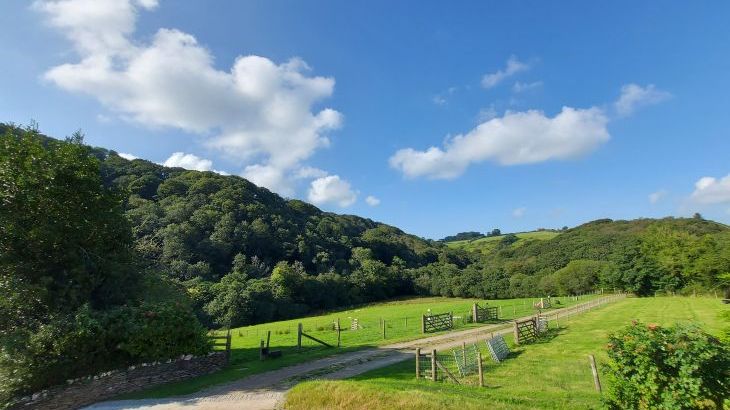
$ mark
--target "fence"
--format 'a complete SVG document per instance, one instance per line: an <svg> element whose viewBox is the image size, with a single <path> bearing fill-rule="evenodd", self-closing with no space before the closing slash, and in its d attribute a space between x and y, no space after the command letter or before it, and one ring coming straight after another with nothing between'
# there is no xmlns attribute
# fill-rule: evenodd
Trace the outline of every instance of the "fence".
<svg viewBox="0 0 730 410"><path fill-rule="evenodd" d="M483 366L481 352L476 344L469 345L463 344L462 347L440 352L434 349L423 353L420 348L416 349L416 377L434 381L446 381L458 384L477 384L480 386L484 386L483 375Z"/></svg>
<svg viewBox="0 0 730 410"><path fill-rule="evenodd" d="M371 344L417 337L422 331L422 316L418 313L380 317L370 314L359 315L355 310L341 314L318 318L305 318L293 321L254 326L231 330L238 352L236 357L241 357L242 349L255 349L254 359L257 359L260 341L267 339L267 332L271 331L271 349L297 350L298 323L302 323L304 333L334 346L338 344L338 326L341 339L340 344L345 347ZM489 308L497 313L500 320L504 321L535 314L534 303L540 301L539 297L526 299L503 301L489 301ZM473 301L464 301L463 305L453 305L446 308L452 312L452 330L458 330L481 326L473 321ZM551 297L554 309L582 302L597 296L591 295ZM303 349L330 349L303 336L301 343ZM551 321L570 316L577 308L574 307L556 317L551 310L541 312Z"/></svg>

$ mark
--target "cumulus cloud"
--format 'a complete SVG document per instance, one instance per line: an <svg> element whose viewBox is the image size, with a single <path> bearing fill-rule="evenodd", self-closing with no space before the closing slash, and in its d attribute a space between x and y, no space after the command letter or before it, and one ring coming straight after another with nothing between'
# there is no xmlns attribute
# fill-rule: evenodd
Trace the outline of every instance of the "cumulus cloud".
<svg viewBox="0 0 730 410"><path fill-rule="evenodd" d="M657 203L661 200L667 195L667 191L665 190L659 190L648 195L649 202L652 204L656 204Z"/></svg>
<svg viewBox="0 0 730 410"><path fill-rule="evenodd" d="M212 170L212 161L207 159L201 158L193 154L188 154L181 152L174 152L168 159L164 161L163 165L169 167L178 167L190 170L204 171L208 171Z"/></svg>
<svg viewBox="0 0 730 410"><path fill-rule="evenodd" d="M335 204L340 207L347 207L355 203L358 194L352 188L349 182L342 179L337 175L329 175L329 176L318 178L311 182L309 191L308 198L312 203L320 205L327 204Z"/></svg>
<svg viewBox="0 0 730 410"><path fill-rule="evenodd" d="M671 93L657 89L654 84L650 84L645 87L633 83L622 86L621 90L621 94L619 98L614 104L616 112L621 116L628 116L635 112L638 108L659 103L666 100L671 97Z"/></svg>
<svg viewBox="0 0 730 410"><path fill-rule="evenodd" d="M330 77L312 76L310 67L298 57L279 64L264 57L252 55L238 57L228 71L215 69L213 55L191 35L175 29L159 29L148 43L133 38L138 11L157 7L157 0L50 0L34 2L34 8L45 14L50 24L60 30L71 41L80 57L79 61L53 67L45 73L45 79L65 90L93 96L112 112L124 118L152 127L170 127L210 137L205 144L246 165L244 172L274 190L285 185L277 182L292 179L295 171L319 149L329 144L327 133L342 126L342 114L330 108L315 110L314 106L332 95L336 81Z"/></svg>
<svg viewBox="0 0 730 410"><path fill-rule="evenodd" d="M461 175L470 164L490 160L503 165L511 165L535 163L550 160L559 160L579 157L591 152L610 138L606 125L609 120L600 108L577 109L569 107L563 107L560 113L551 118L540 111L508 112L503 115L483 122L466 134L461 134L447 140L442 147L431 147L422 151L409 148L399 150L389 160L391 167L399 170L408 178L423 177L434 179L452 179Z"/></svg>
<svg viewBox="0 0 730 410"><path fill-rule="evenodd" d="M730 173L726 176L721 178L709 177L701 177L695 184L695 189L690 198L696 203L709 205L716 204L725 204L730 203Z"/></svg>
<svg viewBox="0 0 730 410"><path fill-rule="evenodd" d="M167 167L177 167L189 170L204 171L209 171L224 175L228 175L228 172L213 169L213 164L211 160L201 158L193 154L187 154L183 152L174 152L169 158L164 161L163 165Z"/></svg>
<svg viewBox="0 0 730 410"><path fill-rule="evenodd" d="M118 156L131 161L132 160L138 159L138 157L134 155L127 153L117 153Z"/></svg>
<svg viewBox="0 0 730 410"><path fill-rule="evenodd" d="M377 197L370 195L365 198L365 202L370 206L374 207L379 205L382 202Z"/></svg>
<svg viewBox="0 0 730 410"><path fill-rule="evenodd" d="M512 55L508 60L504 69L489 74L485 74L481 81L482 88L489 89L496 86L506 79L520 72L526 71L530 68L529 64L519 61L516 56Z"/></svg>
<svg viewBox="0 0 730 410"><path fill-rule="evenodd" d="M527 208L525 207L521 207L514 209L512 212L512 216L516 218L520 218L524 216L526 212Z"/></svg>

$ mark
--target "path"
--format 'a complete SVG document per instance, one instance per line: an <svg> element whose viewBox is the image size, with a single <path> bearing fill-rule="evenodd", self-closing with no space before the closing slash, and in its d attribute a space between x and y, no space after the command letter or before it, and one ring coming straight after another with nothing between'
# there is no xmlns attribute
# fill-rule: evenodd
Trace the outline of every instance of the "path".
<svg viewBox="0 0 730 410"><path fill-rule="evenodd" d="M512 332L511 322L507 322L459 331L347 353L339 354L262 373L249 376L239 380L205 389L192 395L159 399L130 400L103 402L84 408L88 410L120 410L125 409L158 410L188 409L193 410L231 410L236 409L255 410L274 409L282 402L286 392L299 382L312 379L345 379L375 369L387 366L411 358L415 348L443 350L459 346L464 342L476 342L494 334L504 334ZM546 315L565 317L583 312L601 304L616 300L609 296L571 307L551 311Z"/></svg>

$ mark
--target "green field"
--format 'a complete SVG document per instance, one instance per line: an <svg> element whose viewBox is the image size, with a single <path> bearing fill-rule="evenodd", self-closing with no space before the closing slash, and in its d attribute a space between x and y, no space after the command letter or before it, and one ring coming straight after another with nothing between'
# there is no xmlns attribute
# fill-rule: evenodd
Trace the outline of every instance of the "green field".
<svg viewBox="0 0 730 410"><path fill-rule="evenodd" d="M432 409L456 408L463 409L502 408L569 409L600 408L600 397L594 388L587 355L594 354L599 365L607 359L604 349L608 333L627 325L634 319L666 325L677 322L697 321L706 331L717 335L724 325L718 317L719 312L730 308L716 299L702 298L661 297L657 298L629 298L574 317L566 322L561 318L561 328L552 331L552 338L542 342L515 349L513 356L501 364L495 364L487 359L485 367L485 388L414 379L414 361L408 361L364 374L349 380L306 382L295 387L287 397L286 409L309 409L330 408L353 409L393 408Z"/></svg>
<svg viewBox="0 0 730 410"><path fill-rule="evenodd" d="M504 237L506 235L502 235L498 236L494 236L481 238L473 240L466 240L447 242L446 245L452 248L463 249L469 251L480 251L484 253L488 252L494 249ZM553 238L560 234L559 232L551 231L533 231L531 232L524 232L515 234L518 240L511 245L513 247L519 247L531 240L548 240Z"/></svg>
<svg viewBox="0 0 730 410"><path fill-rule="evenodd" d="M423 337L421 333L421 316L429 311L436 313L452 312L454 316L454 326L456 330L482 326L483 324L468 323L473 302L500 307L500 318L507 319L533 314L532 303L538 299L532 298L485 301L474 299L435 297L422 298L412 298L364 306L352 309L337 311L318 316L261 324L232 330L232 345L231 366L219 372L187 381L165 385L141 392L123 396L123 398L142 398L165 397L195 392L205 387L238 379L245 376L339 353ZM305 348L300 352L297 348L297 325L302 322L305 333L336 346L337 334L333 329L333 324L338 318L341 326L341 349L327 348L305 338L302 343ZM271 331L271 348L283 350L283 357L273 360L259 361L259 342L267 337L267 331ZM595 295L586 295L578 297L554 297L555 308L570 306L591 299ZM357 330L350 330L351 321L357 318L361 328ZM385 321L385 340L380 325L381 319ZM428 337L439 333L428 333Z"/></svg>

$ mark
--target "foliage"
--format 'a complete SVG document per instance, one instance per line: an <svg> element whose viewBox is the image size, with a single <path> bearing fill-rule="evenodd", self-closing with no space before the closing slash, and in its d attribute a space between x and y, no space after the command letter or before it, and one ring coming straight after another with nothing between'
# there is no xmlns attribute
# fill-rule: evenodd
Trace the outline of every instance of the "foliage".
<svg viewBox="0 0 730 410"><path fill-rule="evenodd" d="M0 127L0 203L0 292L3 296L0 300L0 403L6 403L15 396L63 382L69 378L91 374L127 363L169 357L185 353L202 353L209 349L203 329L177 288L151 272L146 273L136 262L132 232L124 213L124 196L104 185L100 171L100 161L91 148L84 145L79 133L64 142L47 139L31 128Z"/></svg>
<svg viewBox="0 0 730 410"><path fill-rule="evenodd" d="M610 336L608 345L609 364L606 369L610 388L604 399L608 407L614 409L637 408L666 408L677 409L722 408L724 399L730 398L730 351L715 338L692 325L676 325L672 327L664 327L654 324L645 325L635 321L632 325Z"/></svg>
<svg viewBox="0 0 730 410"><path fill-rule="evenodd" d="M441 241L444 242L448 242L466 240L470 240L477 239L485 237L485 235L479 232L473 231L467 232L461 232L454 235L444 237Z"/></svg>

